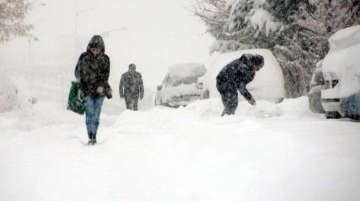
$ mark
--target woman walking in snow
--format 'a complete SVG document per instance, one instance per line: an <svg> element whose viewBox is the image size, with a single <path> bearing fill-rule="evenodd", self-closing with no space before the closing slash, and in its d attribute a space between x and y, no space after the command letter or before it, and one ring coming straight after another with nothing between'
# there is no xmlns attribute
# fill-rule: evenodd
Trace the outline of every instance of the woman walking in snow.
<svg viewBox="0 0 360 201"><path fill-rule="evenodd" d="M105 53L105 45L103 40L101 36L95 34L92 38L88 44L86 52L82 53L77 63L75 71L75 76L80 82L80 86L83 96L85 111L86 122L87 132L89 139L89 144L93 145L97 142L96 137L99 124L101 110L104 99L105 96L111 99L111 89L108 83L109 76L110 70L110 61L109 57Z"/></svg>

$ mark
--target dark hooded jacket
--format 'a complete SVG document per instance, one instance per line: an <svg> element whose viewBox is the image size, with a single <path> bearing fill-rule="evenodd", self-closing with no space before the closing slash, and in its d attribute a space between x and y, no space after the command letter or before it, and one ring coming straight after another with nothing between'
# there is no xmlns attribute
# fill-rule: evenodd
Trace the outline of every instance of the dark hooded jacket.
<svg viewBox="0 0 360 201"><path fill-rule="evenodd" d="M103 40L101 36L95 34L92 38L88 44L86 51L82 53L77 63L75 70L75 76L80 82L82 92L84 97L89 96L94 97L102 95L106 95L108 96L111 91L108 81L110 72L110 61L109 57L105 53L105 45ZM94 47L100 48L100 55L94 56L90 49ZM104 87L105 94L97 94L96 89L100 86Z"/></svg>
<svg viewBox="0 0 360 201"><path fill-rule="evenodd" d="M249 54L243 54L240 58L233 61L225 66L219 73L216 78L217 80L217 88L221 94L230 93L237 93L236 89L239 90L246 100L251 100L252 96L245 86L253 80L255 76L255 72L251 71L251 66L253 66L253 55Z"/></svg>

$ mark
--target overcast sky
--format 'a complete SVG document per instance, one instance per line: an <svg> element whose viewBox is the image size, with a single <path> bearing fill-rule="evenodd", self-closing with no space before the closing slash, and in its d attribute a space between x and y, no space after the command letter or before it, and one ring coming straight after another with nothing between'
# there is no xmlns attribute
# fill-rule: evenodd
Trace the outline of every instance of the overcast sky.
<svg viewBox="0 0 360 201"><path fill-rule="evenodd" d="M144 0L85 0L64 0L60 1L54 0L35 0L28 20L36 26L31 32L39 41L30 40L26 38L17 38L8 43L4 44L0 51L2 63L20 66L24 64L39 64L64 63L65 68L73 68L80 54L85 50L86 46L92 35L97 34L103 35L105 41L106 53L110 56L112 72L111 78L116 79L126 70L129 63L136 63L139 71L143 72L145 81L151 85L159 84L166 72L169 65L181 62L199 62L207 64L210 58L209 49L213 39L206 31L205 25L188 10L192 0L154 0L150 1ZM77 48L75 48L74 32L78 33ZM77 22L77 32L75 28L75 22ZM42 6L43 1L47 6Z"/></svg>

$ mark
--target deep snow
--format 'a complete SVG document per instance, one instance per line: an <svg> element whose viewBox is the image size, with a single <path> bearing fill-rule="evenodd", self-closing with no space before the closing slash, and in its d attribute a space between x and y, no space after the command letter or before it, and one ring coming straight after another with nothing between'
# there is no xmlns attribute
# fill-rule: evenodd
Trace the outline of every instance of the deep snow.
<svg viewBox="0 0 360 201"><path fill-rule="evenodd" d="M150 1L109 1L82 0L76 5L78 11L102 4L95 12L82 12L78 20L78 35L93 33L95 28L100 26L103 31L126 25L126 30L117 33L113 32L106 38L107 50L112 59L112 79L115 92L120 74L126 70L127 64L135 61L141 69L146 83L146 96L140 103L141 112L124 111L124 103L116 96L111 100L105 100L98 137L99 143L94 146L88 146L84 117L64 109L68 86L73 78L73 69L80 52L74 56L72 41L66 41L66 34L73 34L74 1L67 0L61 1L49 0L46 9L34 17L40 27L36 32L41 34L40 42L21 43L15 40L1 48L1 72L23 75L31 86L32 93L38 98L38 103L30 107L22 107L10 112L0 113L0 201L96 201L100 200L113 201L218 201L222 200L233 201L305 201L358 201L360 197L360 132L360 124L347 119L335 120L326 120L324 116L309 111L307 98L287 99L278 104L257 99L257 106L251 106L246 102L240 102L235 116L220 117L223 107L219 98L197 101L187 106L176 109L152 106L153 87L159 84L170 64L182 62L198 62L207 61L207 50L199 40L205 40L198 32L199 25L189 23L195 20L189 16L184 17L184 11L177 10L183 1L160 0ZM65 41L54 40L53 32L57 32ZM179 27L169 28L174 19ZM187 34L196 29L194 37ZM19 77L20 86L26 83ZM110 23L105 22L110 18Z"/></svg>
<svg viewBox="0 0 360 201"><path fill-rule="evenodd" d="M86 146L87 139L84 122L84 117L63 109L58 102L40 101L31 113L21 113L17 112L1 113L0 168L0 198L7 201L30 200L44 201L83 200L126 200L131 201L188 200L215 201L222 200L285 201L292 200L297 201L310 200L319 201L340 200L357 201L360 197L360 149L358 145L360 141L360 123L347 120L327 120L321 115L311 113L307 108L308 101L306 97L295 99L286 99L280 105L260 100L255 107L241 101L235 116L220 117L222 106L220 99L213 99L197 101L187 107L176 109L158 107L144 111L125 111L116 115L102 114L97 146Z"/></svg>

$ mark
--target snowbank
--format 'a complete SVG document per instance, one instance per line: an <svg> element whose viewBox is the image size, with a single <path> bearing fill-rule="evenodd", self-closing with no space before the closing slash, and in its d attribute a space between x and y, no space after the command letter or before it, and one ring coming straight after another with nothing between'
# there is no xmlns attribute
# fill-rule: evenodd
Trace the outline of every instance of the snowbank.
<svg viewBox="0 0 360 201"><path fill-rule="evenodd" d="M8 113L0 114L0 162L0 199L8 201L28 200L45 201L62 201L66 200L87 201L105 200L110 201L126 200L133 201L157 201L161 200L182 201L186 200L209 201L225 200L230 201L246 200L255 201L292 201L315 200L319 201L340 200L357 201L359 197L359 148L360 136L357 132L360 128L359 124L343 121L329 121L307 112L305 97L297 99L286 100L279 104L260 101L256 108L241 104L235 116L220 117L222 106L219 98L198 101L186 107L175 109L164 107L158 107L145 111L125 111L119 115L109 116L102 114L100 127L98 133L98 145L88 147L85 125L85 118L62 109L61 104L54 102L39 102L34 108L34 115L21 120ZM264 109L271 113L269 107L279 109L283 116L268 118L258 118L255 112Z"/></svg>

